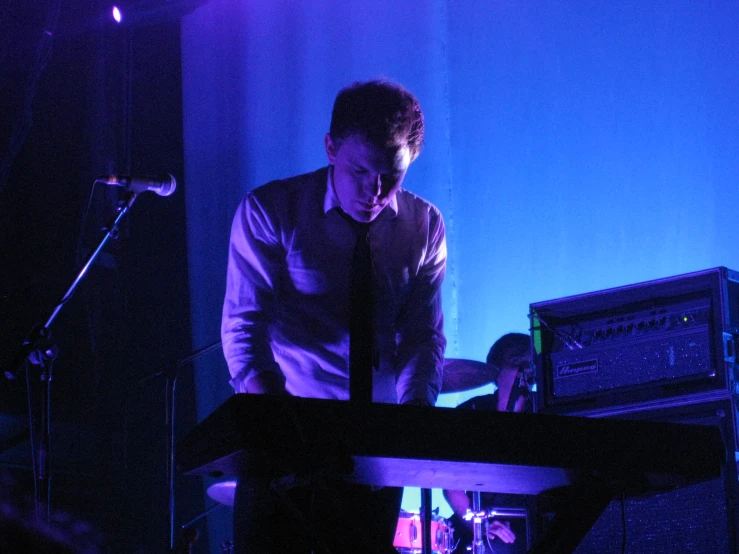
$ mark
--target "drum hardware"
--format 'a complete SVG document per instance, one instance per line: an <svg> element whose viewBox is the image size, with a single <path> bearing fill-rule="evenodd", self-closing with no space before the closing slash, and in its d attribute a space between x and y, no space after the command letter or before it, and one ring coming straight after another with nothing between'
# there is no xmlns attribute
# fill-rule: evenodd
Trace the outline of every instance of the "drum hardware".
<svg viewBox="0 0 739 554"><path fill-rule="evenodd" d="M527 512L525 508L518 508L513 507L509 508L491 508L486 511L483 517L492 518L523 518L527 517Z"/></svg>
<svg viewBox="0 0 739 554"><path fill-rule="evenodd" d="M473 519L473 533L472 554L484 554L485 550L482 534L482 520L485 514L481 509L481 495L480 491L473 491L472 500L473 507L471 513L469 509L465 517L466 520Z"/></svg>
<svg viewBox="0 0 739 554"><path fill-rule="evenodd" d="M487 534L488 522L489 518L515 518L526 517L527 513L525 508L492 508L485 510L481 510L481 495L480 491L473 491L472 495L473 509L468 508L466 514L462 517L467 521L473 520L473 542L471 548L471 554L486 554L485 541L492 552L493 549L490 545L490 538ZM483 534L483 520L485 520L485 531Z"/></svg>
<svg viewBox="0 0 739 554"><path fill-rule="evenodd" d="M424 548L424 542L422 536L423 519L420 513L408 512L402 509L400 512L393 545L400 554L421 554ZM453 528L447 520L438 515L438 508L432 516L430 527L431 532L430 551L436 554L450 554L456 547L453 537Z"/></svg>

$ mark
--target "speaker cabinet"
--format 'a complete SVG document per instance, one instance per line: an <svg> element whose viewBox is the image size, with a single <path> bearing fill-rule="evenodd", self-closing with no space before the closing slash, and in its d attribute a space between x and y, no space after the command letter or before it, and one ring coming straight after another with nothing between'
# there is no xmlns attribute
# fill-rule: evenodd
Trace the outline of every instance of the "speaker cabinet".
<svg viewBox="0 0 739 554"><path fill-rule="evenodd" d="M729 554L737 552L737 467L735 454L736 448L736 409L731 397L726 393L722 398L690 397L674 400L669 404L622 406L616 410L576 414L585 416L648 420L667 422L712 425L720 429L727 445L727 462L722 477L682 488L664 492L612 501L576 549L575 554L659 554L704 553Z"/></svg>

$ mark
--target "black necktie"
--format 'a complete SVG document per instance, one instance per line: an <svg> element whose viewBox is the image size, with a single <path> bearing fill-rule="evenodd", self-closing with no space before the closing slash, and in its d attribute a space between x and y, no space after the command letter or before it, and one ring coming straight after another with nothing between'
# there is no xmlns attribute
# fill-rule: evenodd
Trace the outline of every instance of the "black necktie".
<svg viewBox="0 0 739 554"><path fill-rule="evenodd" d="M350 398L352 402L372 403L372 380L374 300L372 286L372 264L369 240L369 223L361 223L351 220L357 236L352 262L350 298Z"/></svg>

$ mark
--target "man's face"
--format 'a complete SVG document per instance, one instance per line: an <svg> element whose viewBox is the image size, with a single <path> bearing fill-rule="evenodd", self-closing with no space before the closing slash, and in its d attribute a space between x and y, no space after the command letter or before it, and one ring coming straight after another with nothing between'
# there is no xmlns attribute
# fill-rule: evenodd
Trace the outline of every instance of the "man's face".
<svg viewBox="0 0 739 554"><path fill-rule="evenodd" d="M333 179L336 194L343 210L356 221L365 223L373 221L388 204L400 188L410 163L410 154L407 146L382 148L370 143L361 135L352 135L346 138L338 146L327 133L325 140L325 145L329 163L334 166Z"/></svg>

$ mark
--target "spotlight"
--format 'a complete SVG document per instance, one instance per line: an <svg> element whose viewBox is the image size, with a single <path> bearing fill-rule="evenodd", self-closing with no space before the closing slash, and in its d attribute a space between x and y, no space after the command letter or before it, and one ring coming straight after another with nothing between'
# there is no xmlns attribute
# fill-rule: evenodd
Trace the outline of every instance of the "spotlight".
<svg viewBox="0 0 739 554"><path fill-rule="evenodd" d="M113 6L112 10L112 14L113 18L117 23L121 23L122 17L121 11L120 10L117 6Z"/></svg>

